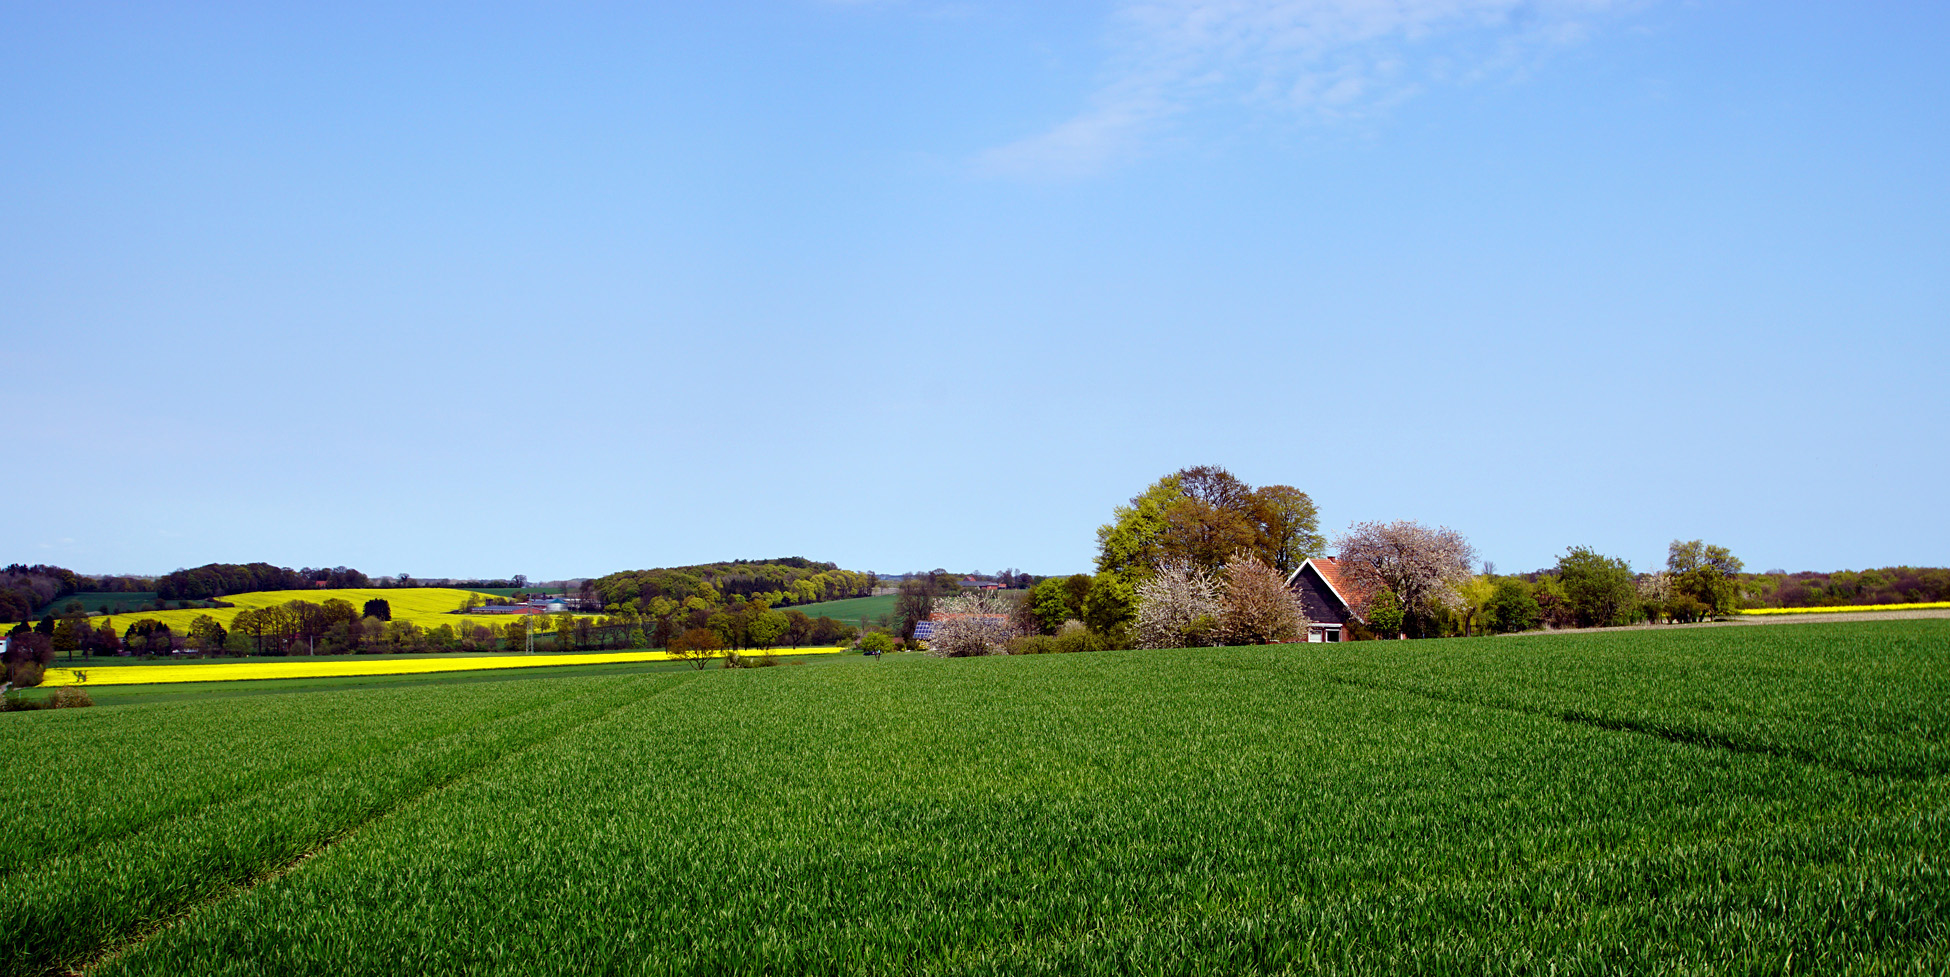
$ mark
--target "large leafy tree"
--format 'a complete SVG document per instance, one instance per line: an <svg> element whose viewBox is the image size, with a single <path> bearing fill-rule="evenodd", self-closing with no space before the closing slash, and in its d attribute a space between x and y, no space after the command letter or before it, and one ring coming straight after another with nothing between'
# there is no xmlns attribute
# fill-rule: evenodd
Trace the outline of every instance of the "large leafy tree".
<svg viewBox="0 0 1950 977"><path fill-rule="evenodd" d="M1456 605L1459 589L1470 580L1475 551L1462 535L1446 527L1427 527L1415 521L1402 520L1390 523L1368 522L1355 524L1336 540L1342 570L1361 591L1390 593L1404 614L1428 619L1439 607Z"/></svg>
<svg viewBox="0 0 1950 977"><path fill-rule="evenodd" d="M227 636L227 632L216 618L207 614L200 614L192 621L187 632L187 638L190 646L207 655L217 653L223 650Z"/></svg>
<svg viewBox="0 0 1950 977"><path fill-rule="evenodd" d="M1163 509L1164 530L1160 541L1163 559L1186 562L1209 569L1221 566L1232 553L1258 546L1262 529L1256 519L1253 489L1220 466L1199 466L1181 470L1175 476L1180 494Z"/></svg>
<svg viewBox="0 0 1950 977"><path fill-rule="evenodd" d="M1260 529L1259 552L1282 575L1289 575L1308 559L1321 555L1327 542L1318 530L1318 511L1308 494L1288 485L1268 485L1255 490L1251 503Z"/></svg>
<svg viewBox="0 0 1950 977"><path fill-rule="evenodd" d="M1557 570L1571 612L1579 627L1598 627L1625 624L1636 618L1639 605L1637 589L1630 567L1625 560L1604 556L1587 547L1573 547L1559 559Z"/></svg>
<svg viewBox="0 0 1950 977"><path fill-rule="evenodd" d="M1096 620L1134 621L1138 587L1164 564L1190 566L1214 575L1238 552L1252 553L1284 577L1324 548L1314 504L1307 494L1285 484L1254 488L1220 466L1205 465L1186 468L1165 476L1113 512L1113 521L1098 528L1098 577L1087 603L1096 607ZM1087 613L1084 620L1101 633L1105 630ZM1096 592L1106 578L1115 584L1109 591ZM1128 602L1120 610L1110 605L1121 595Z"/></svg>
<svg viewBox="0 0 1950 977"><path fill-rule="evenodd" d="M1681 618L1695 615L1692 606L1695 602L1702 613L1719 614L1731 613L1738 604L1738 591L1735 580L1743 565L1726 547L1706 544L1701 540L1686 542L1675 540L1669 546L1667 570L1672 577L1671 588Z"/></svg>
<svg viewBox="0 0 1950 977"><path fill-rule="evenodd" d="M752 646L767 649L773 647L781 637L785 636L792 622L783 611L762 609L753 614L747 629Z"/></svg>
<svg viewBox="0 0 1950 977"><path fill-rule="evenodd" d="M1052 577L1037 583L1024 598L1024 604L1038 631L1045 634L1055 634L1065 621L1082 618L1082 599L1072 600L1068 579ZM1082 594L1087 596L1090 578L1085 575L1075 575L1083 580Z"/></svg>
<svg viewBox="0 0 1950 977"><path fill-rule="evenodd" d="M1099 551L1096 564L1099 573L1109 575L1132 587L1152 572L1162 556L1162 544L1168 525L1165 511L1183 497L1177 474L1162 478L1131 499L1129 504L1114 508L1112 522L1097 529Z"/></svg>
<svg viewBox="0 0 1950 977"><path fill-rule="evenodd" d="M1521 579L1505 577L1497 580L1492 594L1484 606L1485 621L1489 628L1497 633L1510 633L1528 630L1537 626L1540 620L1541 610L1529 587Z"/></svg>

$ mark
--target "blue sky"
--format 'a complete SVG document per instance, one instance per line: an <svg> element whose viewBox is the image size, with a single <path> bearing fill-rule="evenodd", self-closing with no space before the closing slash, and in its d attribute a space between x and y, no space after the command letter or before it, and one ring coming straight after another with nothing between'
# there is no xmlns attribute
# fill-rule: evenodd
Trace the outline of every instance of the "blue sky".
<svg viewBox="0 0 1950 977"><path fill-rule="evenodd" d="M710 4L386 5L9 4L0 9L0 346L17 453L0 530L0 557L100 572L158 572L217 560L355 566L373 574L574 576L739 557L802 555L860 569L1085 571L1111 508L1169 470L1205 462L1311 493L1330 534L1357 520L1415 519L1457 528L1504 571L1535 568L1582 544L1652 569L1674 537L1725 543L1754 570L1950 564L1944 497L1950 262L1950 9L1943 5L1573 0L1170 0L1082 3L777 0Z"/></svg>

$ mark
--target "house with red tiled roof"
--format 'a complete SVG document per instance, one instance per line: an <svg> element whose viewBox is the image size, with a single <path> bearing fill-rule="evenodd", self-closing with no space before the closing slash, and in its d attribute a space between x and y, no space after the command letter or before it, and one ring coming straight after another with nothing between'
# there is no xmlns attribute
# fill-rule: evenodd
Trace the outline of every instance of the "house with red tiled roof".
<svg viewBox="0 0 1950 977"><path fill-rule="evenodd" d="M1345 639L1344 631L1349 622L1365 623L1364 613L1372 590L1356 584L1345 571L1339 560L1333 557L1317 557L1306 561L1287 578L1287 586L1300 598L1310 623L1306 640L1310 642L1337 642Z"/></svg>

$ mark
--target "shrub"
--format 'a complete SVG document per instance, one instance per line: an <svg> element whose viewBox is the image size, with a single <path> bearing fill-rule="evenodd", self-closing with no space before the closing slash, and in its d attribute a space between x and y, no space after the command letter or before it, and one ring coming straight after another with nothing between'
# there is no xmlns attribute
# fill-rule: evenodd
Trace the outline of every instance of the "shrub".
<svg viewBox="0 0 1950 977"><path fill-rule="evenodd" d="M1710 615L1712 609L1691 595L1683 593L1675 593L1666 603L1665 608L1666 614L1673 623L1690 623L1703 620Z"/></svg>
<svg viewBox="0 0 1950 977"><path fill-rule="evenodd" d="M1031 634L1016 638L1009 643L1007 651L1011 654L1038 654L1071 653L1106 650L1113 648L1115 643L1105 637L1090 630L1081 621L1069 620L1061 627L1056 635Z"/></svg>
<svg viewBox="0 0 1950 977"><path fill-rule="evenodd" d="M48 708L72 708L89 707L94 705L90 696L82 688L71 686L63 686L55 689L48 701Z"/></svg>
<svg viewBox="0 0 1950 977"><path fill-rule="evenodd" d="M1485 618L1492 631L1499 633L1521 632L1536 627L1542 614L1539 605L1528 586L1519 580L1506 577L1498 581L1492 594L1484 609Z"/></svg>

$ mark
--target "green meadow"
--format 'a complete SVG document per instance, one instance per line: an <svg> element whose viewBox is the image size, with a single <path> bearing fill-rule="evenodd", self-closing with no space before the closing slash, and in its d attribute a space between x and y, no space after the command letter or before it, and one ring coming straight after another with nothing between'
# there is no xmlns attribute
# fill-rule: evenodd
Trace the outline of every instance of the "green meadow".
<svg viewBox="0 0 1950 977"><path fill-rule="evenodd" d="M959 659L835 656L818 664L747 670L647 671L332 688L0 715L0 743L29 762L0 784L0 972L122 974L400 973L544 974L1943 973L1950 951L1950 621L1886 622Z"/></svg>
<svg viewBox="0 0 1950 977"><path fill-rule="evenodd" d="M882 616L893 614L898 595L888 594L874 596L787 606L780 609L797 610L810 616L830 618L857 626L864 617L870 624L878 621Z"/></svg>

